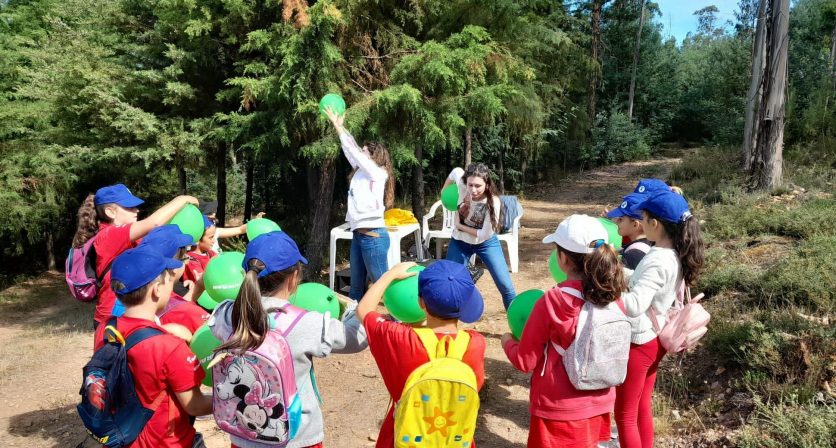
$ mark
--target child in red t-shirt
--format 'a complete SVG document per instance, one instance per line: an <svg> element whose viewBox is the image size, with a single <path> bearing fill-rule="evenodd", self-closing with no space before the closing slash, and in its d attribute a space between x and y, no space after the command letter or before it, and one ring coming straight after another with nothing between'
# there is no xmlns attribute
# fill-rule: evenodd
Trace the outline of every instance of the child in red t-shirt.
<svg viewBox="0 0 836 448"><path fill-rule="evenodd" d="M132 374L137 394L143 406L156 411L129 448L190 448L203 445L202 439L190 422L190 416L206 415L212 413L212 396L203 394L199 387L205 375L196 358L187 345L177 337L167 333L146 339L128 351L128 366ZM173 288L174 270L182 268L182 261L166 258L146 246L125 251L114 262L111 270L112 288L126 308L123 316L107 322L109 326L115 321L116 330L125 338L138 329L148 327L164 330L156 321L156 314L166 306ZM105 324L97 327L95 343L98 350L104 343Z"/></svg>
<svg viewBox="0 0 836 448"><path fill-rule="evenodd" d="M532 372L530 396L530 426L528 447L596 447L599 441L608 441L610 437L610 414L613 410L615 401L615 387L598 390L576 390L570 381L562 362L562 357L552 345L557 344L565 349L573 342L581 309L586 301L598 306L607 306L616 301L627 285L617 254L607 242L607 231L597 219L584 215L574 215L561 222L556 231L542 241L547 244L555 244L558 254L558 265L567 275L567 280L550 290L536 303L524 328L520 341L516 341L509 332L502 336L502 346L511 363L520 371Z"/></svg>
<svg viewBox="0 0 836 448"><path fill-rule="evenodd" d="M418 335L410 325L388 320L375 311L384 292L393 280L408 278L416 273L406 271L415 263L401 263L385 273L366 293L357 307L357 314L365 327L370 349L393 401L397 402L401 397L407 379L414 370L429 361L429 357ZM427 316L426 327L431 328L439 339L446 335L457 336L459 322L470 323L477 321L482 315L484 303L466 268L462 264L440 259L419 273L419 303ZM484 382L485 337L473 330L466 330L470 336L470 342L462 360L473 369L480 390ZM376 448L394 447L394 406L390 406L377 439Z"/></svg>
<svg viewBox="0 0 836 448"><path fill-rule="evenodd" d="M197 243L195 249L187 253L189 258L187 262L183 278L197 283L201 278L210 260L218 254L212 248L216 241L217 228L214 222L204 215L204 233L201 239Z"/></svg>
<svg viewBox="0 0 836 448"><path fill-rule="evenodd" d="M94 327L108 320L112 313L116 298L110 286L111 279L110 270L111 264L118 255L136 245L136 241L143 237L154 228L165 224L170 221L179 210L189 203L198 204L198 200L191 196L178 196L143 220L138 220L138 208L145 201L133 195L123 183L101 188L93 195L88 195L78 210L78 227L72 243L74 247L79 248L92 238L96 238L93 244L96 254L96 274L101 282L94 318Z"/></svg>

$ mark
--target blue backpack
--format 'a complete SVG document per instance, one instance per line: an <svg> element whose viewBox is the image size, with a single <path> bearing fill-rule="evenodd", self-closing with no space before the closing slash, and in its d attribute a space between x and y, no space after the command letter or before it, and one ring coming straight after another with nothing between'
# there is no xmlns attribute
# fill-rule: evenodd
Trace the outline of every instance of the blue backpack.
<svg viewBox="0 0 836 448"><path fill-rule="evenodd" d="M131 444L138 436L155 411L157 406L166 395L164 391L158 397L150 409L145 408L141 403L135 389L134 381L127 362L127 352L141 341L164 333L156 328L141 328L131 333L126 340L116 329L116 318L110 318L104 332L105 345L96 351L91 359L83 369L83 383L80 390L81 402L77 407L77 411L88 433L97 441L107 447L122 447Z"/></svg>

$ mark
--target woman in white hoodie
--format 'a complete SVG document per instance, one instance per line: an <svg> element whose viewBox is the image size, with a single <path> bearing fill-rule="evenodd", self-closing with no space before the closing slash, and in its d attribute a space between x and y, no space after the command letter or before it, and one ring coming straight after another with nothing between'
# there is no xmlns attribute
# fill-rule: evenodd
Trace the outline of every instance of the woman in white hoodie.
<svg viewBox="0 0 836 448"><path fill-rule="evenodd" d="M386 148L382 143L368 142L361 148L350 133L343 127L344 115L336 115L330 108L326 108L326 113L338 133L344 154L353 168L349 187L346 219L353 233L350 256L351 278L350 298L358 302L366 292L368 281L376 282L388 269L387 255L390 242L384 219L384 211L392 206L394 199L394 179L391 160Z"/></svg>

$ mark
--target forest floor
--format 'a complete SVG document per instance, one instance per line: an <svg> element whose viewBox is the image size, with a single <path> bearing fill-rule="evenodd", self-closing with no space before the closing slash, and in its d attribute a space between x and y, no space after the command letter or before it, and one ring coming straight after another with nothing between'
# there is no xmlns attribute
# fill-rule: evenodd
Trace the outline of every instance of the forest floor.
<svg viewBox="0 0 836 448"><path fill-rule="evenodd" d="M81 370L91 353L92 343L91 319L92 306L74 301L68 294L61 273L50 272L0 292L0 447L74 447L85 441L86 436L75 411ZM571 175L551 184L532 187L525 195L520 244L520 272L512 275L518 293L533 288L547 289L553 285L547 266L550 248L541 243L541 239L553 230L560 220L573 213L598 214L606 206L618 203L619 198L630 191L639 177L664 177L680 160L674 156L623 164ZM326 425L326 447L354 447L373 446L380 423L385 414L389 399L370 352L353 355L341 355L317 361L317 375L324 402L323 407ZM476 439L481 448L525 447L528 430L528 375L516 371L507 361L500 345L500 336L508 330L499 294L487 272L477 283L486 300L485 315L473 327L487 337L485 390ZM681 433L676 435L660 414L658 447L697 446ZM196 426L205 436L209 447L229 447L227 439L210 419L197 421Z"/></svg>

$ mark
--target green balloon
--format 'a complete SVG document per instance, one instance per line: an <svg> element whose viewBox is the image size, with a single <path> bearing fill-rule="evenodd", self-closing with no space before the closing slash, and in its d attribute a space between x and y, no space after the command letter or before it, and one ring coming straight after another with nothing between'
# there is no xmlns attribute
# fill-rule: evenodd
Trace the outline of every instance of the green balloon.
<svg viewBox="0 0 836 448"><path fill-rule="evenodd" d="M211 311L215 309L219 302L216 301L209 295L208 290L204 290L197 300L197 304L206 310Z"/></svg>
<svg viewBox="0 0 836 448"><path fill-rule="evenodd" d="M212 387L212 372L206 368L213 358L215 349L221 345L221 341L214 336L207 325L202 325L193 335L190 345L191 351L196 355L201 366L206 374L202 384Z"/></svg>
<svg viewBox="0 0 836 448"><path fill-rule="evenodd" d="M187 204L174 216L170 222L170 224L177 224L183 234L187 234L193 237L194 242L200 241L204 233L204 224L203 217L199 209L194 204Z"/></svg>
<svg viewBox="0 0 836 448"><path fill-rule="evenodd" d="M324 285L317 283L305 283L298 286L296 293L289 298L290 303L306 310L318 312L324 314L328 311L332 318L340 318L340 302L337 298L336 293Z"/></svg>
<svg viewBox="0 0 836 448"><path fill-rule="evenodd" d="M544 295L544 291L537 289L533 289L522 292L518 295L513 300L507 311L508 324L515 339L520 340L523 330L536 302Z"/></svg>
<svg viewBox="0 0 836 448"><path fill-rule="evenodd" d="M458 186L454 183L449 185L442 190L441 197L442 205L448 210L452 211L456 211L458 206L459 195Z"/></svg>
<svg viewBox="0 0 836 448"><path fill-rule="evenodd" d="M245 272L242 266L244 258L244 254L239 252L223 252L212 259L208 264L205 270L203 278L205 287L212 299L218 302L226 300L234 300L237 296L241 285L245 276Z"/></svg>
<svg viewBox="0 0 836 448"><path fill-rule="evenodd" d="M247 236L250 241L263 234L275 231L282 231L279 225L273 221L265 218L258 218L247 222Z"/></svg>
<svg viewBox="0 0 836 448"><path fill-rule="evenodd" d="M615 249L618 250L622 247L622 237L618 234L618 230L617 226L614 222L607 218L603 217L598 217L598 219L607 231L608 235L608 243L614 246Z"/></svg>
<svg viewBox="0 0 836 448"><path fill-rule="evenodd" d="M557 250L553 250L548 262L549 270L555 282L560 283L567 279L567 275L560 269L557 258Z"/></svg>
<svg viewBox="0 0 836 448"><path fill-rule="evenodd" d="M404 279L396 280L389 285L384 293L384 304L390 313L397 319L405 323L414 323L421 322L426 319L426 314L421 308L418 302L418 275ZM410 272L419 272L425 270L424 266L417 265L407 270Z"/></svg>
<svg viewBox="0 0 836 448"><path fill-rule="evenodd" d="M346 109L346 104L343 98L339 94L333 93L329 93L322 97L319 103L319 110L321 114L325 115L325 108L330 107L338 116L343 115Z"/></svg>

